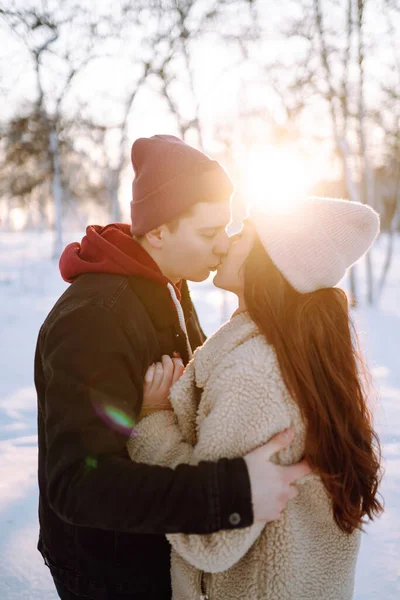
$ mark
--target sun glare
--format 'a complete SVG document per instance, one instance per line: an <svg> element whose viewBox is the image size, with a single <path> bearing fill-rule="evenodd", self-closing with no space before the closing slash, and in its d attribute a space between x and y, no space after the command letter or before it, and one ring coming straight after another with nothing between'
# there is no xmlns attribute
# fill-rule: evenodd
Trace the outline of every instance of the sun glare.
<svg viewBox="0 0 400 600"><path fill-rule="evenodd" d="M25 211L21 208L15 207L10 211L9 216L9 220L12 228L16 231L21 231L25 227L26 223L26 215Z"/></svg>
<svg viewBox="0 0 400 600"><path fill-rule="evenodd" d="M296 203L306 196L311 186L319 177L320 170L317 163L313 163L301 156L298 151L289 147L270 147L265 146L252 148L248 151L244 161L243 178L243 188L245 204L251 209L282 212L290 211Z"/></svg>

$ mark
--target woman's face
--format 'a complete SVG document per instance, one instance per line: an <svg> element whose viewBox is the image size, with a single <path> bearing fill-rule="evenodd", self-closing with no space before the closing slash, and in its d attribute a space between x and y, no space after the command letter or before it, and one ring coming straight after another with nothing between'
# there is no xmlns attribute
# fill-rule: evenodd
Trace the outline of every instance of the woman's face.
<svg viewBox="0 0 400 600"><path fill-rule="evenodd" d="M243 226L242 230L238 233L230 238L230 245L228 253L218 270L213 280L215 286L232 292L239 296L243 295L244 287L244 272L243 265L253 246L255 235L255 231L253 225L247 220Z"/></svg>

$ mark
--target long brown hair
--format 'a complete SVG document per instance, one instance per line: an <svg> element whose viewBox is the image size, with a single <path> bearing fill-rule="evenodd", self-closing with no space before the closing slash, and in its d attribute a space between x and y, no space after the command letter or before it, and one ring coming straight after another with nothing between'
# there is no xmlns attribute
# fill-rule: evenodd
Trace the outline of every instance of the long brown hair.
<svg viewBox="0 0 400 600"><path fill-rule="evenodd" d="M382 474L380 464L381 454L379 441L374 431L363 380L368 373L359 351L356 335L350 319L347 298L342 289L331 288L305 294L296 291L276 267L256 236L253 248L244 264L245 300L250 315L275 350L284 382L289 392L298 405L306 426L305 456L313 471L320 476L333 504L334 519L341 530L350 533L364 524L364 517L371 519L382 512L383 506L377 497Z"/></svg>

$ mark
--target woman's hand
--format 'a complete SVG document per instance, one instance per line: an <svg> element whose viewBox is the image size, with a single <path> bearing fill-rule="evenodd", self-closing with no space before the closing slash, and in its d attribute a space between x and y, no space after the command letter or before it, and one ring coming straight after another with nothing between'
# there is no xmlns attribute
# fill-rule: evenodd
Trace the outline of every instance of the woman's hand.
<svg viewBox="0 0 400 600"><path fill-rule="evenodd" d="M181 376L184 370L184 366L182 360L176 357L172 358L167 355L163 355L161 361L150 366L146 373L144 382L143 405L139 416L139 420L143 417L155 411L167 410L171 409L169 398L170 389Z"/></svg>

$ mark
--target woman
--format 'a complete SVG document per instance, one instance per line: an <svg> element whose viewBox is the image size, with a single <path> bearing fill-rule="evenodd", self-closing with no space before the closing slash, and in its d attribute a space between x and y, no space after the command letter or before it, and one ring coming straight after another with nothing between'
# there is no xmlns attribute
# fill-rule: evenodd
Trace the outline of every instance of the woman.
<svg viewBox="0 0 400 600"><path fill-rule="evenodd" d="M174 600L201 598L224 600L243 598L254 600L349 600L353 594L355 568L363 523L383 511L376 494L380 479L379 444L373 430L360 372L361 363L351 333L347 300L343 291L335 287L350 266L366 252L377 235L379 223L376 213L367 206L339 200L308 198L285 214L272 211L253 215L233 239L229 253L214 279L215 285L238 295L239 307L233 317L198 350L170 394L171 410L158 411L142 419L137 428L137 435L128 445L133 460L170 466L242 455L266 442L279 431L291 427L295 433L293 444L274 458L280 464L296 463L305 456L314 471L297 483L298 494L290 500L278 520L266 524L258 522L247 528L206 535L168 535L172 550L171 572ZM145 405L151 405L155 397L150 374L145 394Z"/></svg>

